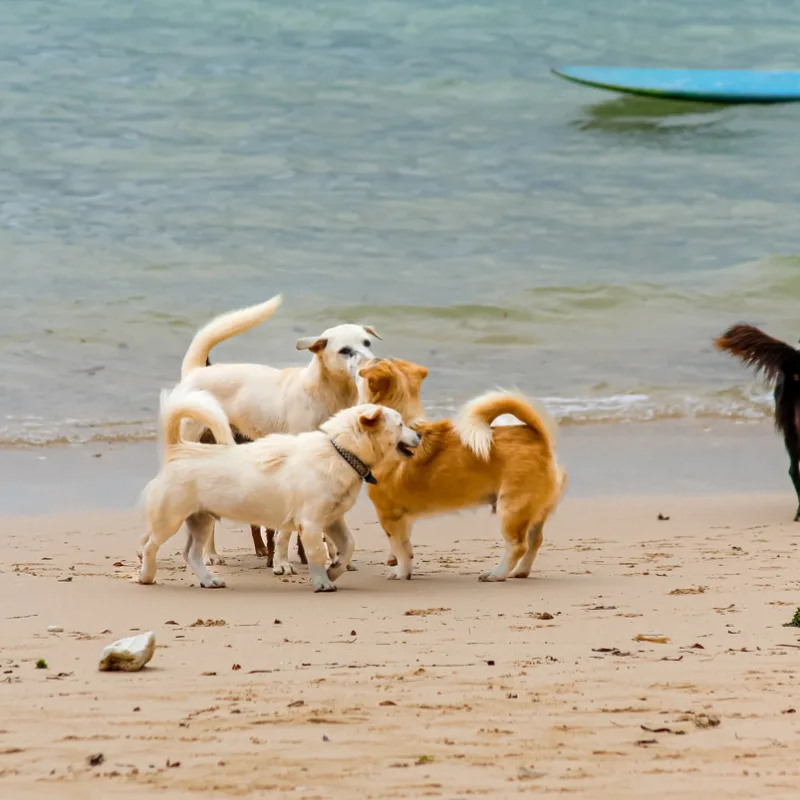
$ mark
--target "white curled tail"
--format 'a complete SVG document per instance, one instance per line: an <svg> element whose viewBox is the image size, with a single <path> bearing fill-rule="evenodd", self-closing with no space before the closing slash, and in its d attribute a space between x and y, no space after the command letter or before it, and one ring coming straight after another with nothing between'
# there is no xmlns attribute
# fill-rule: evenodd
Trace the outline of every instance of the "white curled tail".
<svg viewBox="0 0 800 800"><path fill-rule="evenodd" d="M209 392L202 390L186 390L179 386L172 390L162 390L160 400L160 431L162 459L166 462L170 449L181 442L180 433L182 419L188 418L196 421L210 429L218 445L234 445L235 441L231 430L229 421L221 405Z"/></svg>
<svg viewBox="0 0 800 800"><path fill-rule="evenodd" d="M205 367L211 350L221 342L246 331L268 319L280 307L283 297L279 294L260 304L228 312L213 319L196 333L187 351L182 363L181 378L185 379L193 370Z"/></svg>
<svg viewBox="0 0 800 800"><path fill-rule="evenodd" d="M493 442L491 423L499 416L509 414L540 435L550 456L555 460L555 451L557 424L553 418L542 405L537 403L535 408L533 402L520 393L499 390L490 392L473 399L463 406L455 422L455 429L462 443L481 459L488 460Z"/></svg>

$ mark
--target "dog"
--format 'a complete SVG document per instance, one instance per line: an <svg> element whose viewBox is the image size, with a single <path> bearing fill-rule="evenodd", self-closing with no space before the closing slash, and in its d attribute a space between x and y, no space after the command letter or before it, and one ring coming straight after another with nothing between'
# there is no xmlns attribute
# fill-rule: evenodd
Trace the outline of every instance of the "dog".
<svg viewBox="0 0 800 800"><path fill-rule="evenodd" d="M275 544L275 532L271 530L266 530L266 543L262 537L261 528L257 526L251 526L251 534L256 556L265 558L268 567L272 567L274 562ZM205 444L216 444L215 438L209 428L205 428L198 442ZM231 429L236 445L254 441L245 436L231 425ZM302 565L306 565L307 561L301 539L298 535L297 542L298 557ZM285 544L286 559L288 563L288 554L289 544L288 539ZM206 367L211 366L210 357L206 357ZM354 569L352 565L348 566Z"/></svg>
<svg viewBox="0 0 800 800"><path fill-rule="evenodd" d="M209 572L202 554L216 519L227 518L276 530L296 530L302 533L314 592L336 592L335 580L344 572L354 551L354 540L343 518L356 501L362 481L374 482L373 471L389 454L398 451L404 459L412 456L421 436L404 424L398 411L372 404L361 404L339 412L314 431L295 435L274 434L237 446L223 407L209 392L179 387L162 393L160 419L163 461L158 475L146 486L143 495L147 528L141 542L139 583L152 584L156 578L158 549L185 523L188 531L183 557L204 588L224 588L225 582ZM217 444L210 445L180 440L181 423L186 417L211 430ZM337 558L326 571L325 535L336 545Z"/></svg>
<svg viewBox="0 0 800 800"><path fill-rule="evenodd" d="M789 474L798 500L794 521L800 521L800 352L789 344L769 336L752 325L738 324L731 327L715 340L716 349L727 352L743 361L746 365L755 368L756 373L762 373L769 383L774 383L774 399L775 403L774 422L777 430L783 435L785 447L790 460Z"/></svg>
<svg viewBox="0 0 800 800"><path fill-rule="evenodd" d="M382 339L372 326L346 324L327 329L318 336L298 338L295 348L311 352L313 357L308 366L279 369L257 364L210 364L209 355L214 346L267 320L282 304L281 294L265 302L220 315L201 328L195 335L182 362L180 385L187 389L207 390L220 402L231 424L242 437L255 440L272 433L298 433L312 431L337 412L356 403L358 396L355 380L357 368L372 357L373 342ZM199 441L203 433L203 425L188 419L182 430L183 440ZM221 563L211 531L205 556L208 564Z"/></svg>
<svg viewBox="0 0 800 800"><path fill-rule="evenodd" d="M555 509L566 487L567 474L556 458L555 421L543 410L537 411L523 395L498 391L479 396L465 405L456 420L426 421L419 397L421 384L429 372L425 367L398 359L374 359L359 370L361 399L394 408L423 439L413 458L407 461L391 456L374 471L378 482L367 490L390 542L396 566L389 574L390 579L410 579L413 555L410 539L413 522L418 518L492 504L499 515L507 549L497 568L480 574L479 581L489 582L528 577L543 539L543 525ZM523 425L490 427L492 422L504 413L514 415Z"/></svg>

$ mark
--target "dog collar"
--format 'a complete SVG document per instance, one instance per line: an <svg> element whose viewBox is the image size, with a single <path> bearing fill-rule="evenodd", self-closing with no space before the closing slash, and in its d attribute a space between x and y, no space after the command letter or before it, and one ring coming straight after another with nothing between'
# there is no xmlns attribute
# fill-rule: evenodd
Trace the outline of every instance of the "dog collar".
<svg viewBox="0 0 800 800"><path fill-rule="evenodd" d="M371 468L352 453L338 446L332 438L331 443L337 452L355 471L365 483L376 485L377 481L372 473Z"/></svg>

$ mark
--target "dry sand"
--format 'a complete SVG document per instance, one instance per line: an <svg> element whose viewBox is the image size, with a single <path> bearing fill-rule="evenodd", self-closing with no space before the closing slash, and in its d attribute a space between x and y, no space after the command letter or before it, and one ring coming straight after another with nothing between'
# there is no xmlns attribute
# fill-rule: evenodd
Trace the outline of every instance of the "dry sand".
<svg viewBox="0 0 800 800"><path fill-rule="evenodd" d="M475 575L500 556L498 520L483 512L423 522L414 533L417 579L403 583L384 580L385 541L366 502L350 515L359 542L358 571L341 577L338 594L313 595L304 572L288 580L275 577L251 551L248 530L224 524L219 542L229 564L218 569L231 588L220 591L201 590L182 566L182 533L162 549L158 586L132 584L140 525L138 513L118 512L4 519L0 593L0 796L33 798L168 797L207 792L209 796L329 798L515 797L520 793L605 798L654 797L791 798L800 791L798 760L800 629L784 627L800 603L800 524L792 524L793 498L786 494L694 497L566 499L550 525L532 579L480 585ZM155 630L159 647L150 666L135 675L96 671L101 647L130 631ZM668 637L666 644L634 641L639 633ZM90 767L86 758L101 752L103 763ZM197 619L222 621L218 626L193 625Z"/></svg>

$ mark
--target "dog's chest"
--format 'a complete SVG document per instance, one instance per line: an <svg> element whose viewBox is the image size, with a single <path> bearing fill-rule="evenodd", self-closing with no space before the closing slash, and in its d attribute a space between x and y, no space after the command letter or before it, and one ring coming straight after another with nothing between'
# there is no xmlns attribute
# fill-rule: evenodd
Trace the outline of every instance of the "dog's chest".
<svg viewBox="0 0 800 800"><path fill-rule="evenodd" d="M354 486L339 489L331 493L330 497L326 505L326 516L333 518L337 518L342 516L353 507L356 501L360 490L360 482Z"/></svg>

